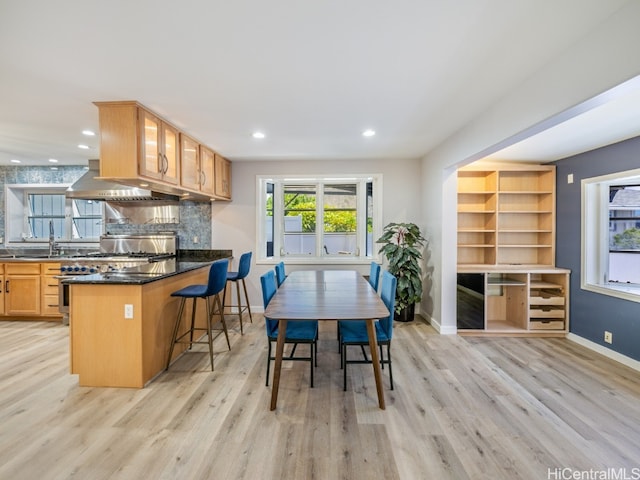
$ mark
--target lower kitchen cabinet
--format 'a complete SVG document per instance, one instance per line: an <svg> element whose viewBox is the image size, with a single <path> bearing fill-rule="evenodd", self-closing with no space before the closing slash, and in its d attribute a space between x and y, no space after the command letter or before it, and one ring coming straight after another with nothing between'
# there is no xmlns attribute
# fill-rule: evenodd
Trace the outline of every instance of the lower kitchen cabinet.
<svg viewBox="0 0 640 480"><path fill-rule="evenodd" d="M60 264L52 262L21 262L17 261L0 264L0 318L6 318L32 320L60 320L62 316L59 311L58 302L58 281L57 276L60 272Z"/></svg>
<svg viewBox="0 0 640 480"><path fill-rule="evenodd" d="M5 313L5 290L4 292L5 287L4 264L0 264L0 315L4 315Z"/></svg>
<svg viewBox="0 0 640 480"><path fill-rule="evenodd" d="M484 270L470 268L459 270L457 290L457 323L458 333L462 335L486 335L519 336L526 335L549 336L564 336L569 330L569 270L552 267L549 268Z"/></svg>
<svg viewBox="0 0 640 480"><path fill-rule="evenodd" d="M41 278L40 276L41 268L39 263L7 263L5 266L5 279L4 283L5 303L5 314L9 316L15 315L20 316L29 316L40 315L40 288Z"/></svg>
<svg viewBox="0 0 640 480"><path fill-rule="evenodd" d="M41 263L41 316L46 317L54 317L57 321L61 316L59 309L59 281L57 277L60 273L60 263Z"/></svg>

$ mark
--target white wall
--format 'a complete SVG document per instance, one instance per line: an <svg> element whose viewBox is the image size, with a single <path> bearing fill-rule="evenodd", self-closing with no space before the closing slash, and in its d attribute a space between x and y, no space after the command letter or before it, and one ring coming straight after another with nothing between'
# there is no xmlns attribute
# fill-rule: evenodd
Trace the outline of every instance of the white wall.
<svg viewBox="0 0 640 480"><path fill-rule="evenodd" d="M422 203L426 208L423 214L423 223L429 236L431 250L430 265L433 269L432 304L423 303L434 324L443 333L454 333L456 329L455 313L456 231L455 168L480 158L514 142L516 138L526 137L553 124L555 116L623 82L640 74L640 58L637 47L640 43L640 1L630 3L571 48L565 51L526 81L505 94L501 100L422 159Z"/></svg>
<svg viewBox="0 0 640 480"><path fill-rule="evenodd" d="M212 209L212 249L232 249L234 256L233 268L237 268L237 260L242 252L256 250L256 175L329 175L354 173L363 174L383 173L383 225L393 221L400 222L409 221L419 223L423 212L420 204L421 190L420 159L410 160L391 160L333 161L235 161L232 166L232 202L214 202ZM262 297L259 278L265 271L272 269L274 265L256 264L254 259L247 285L251 306L258 311L262 311ZM352 268L368 273L368 266L354 265ZM289 265L287 271L314 267Z"/></svg>

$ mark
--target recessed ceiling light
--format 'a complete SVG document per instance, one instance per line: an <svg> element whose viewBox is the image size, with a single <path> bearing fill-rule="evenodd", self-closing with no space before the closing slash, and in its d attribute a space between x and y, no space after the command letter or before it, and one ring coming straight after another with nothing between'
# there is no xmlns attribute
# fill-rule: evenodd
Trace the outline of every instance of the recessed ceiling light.
<svg viewBox="0 0 640 480"><path fill-rule="evenodd" d="M51 163L58 163L58 160L56 159L50 158L48 161Z"/></svg>
<svg viewBox="0 0 640 480"><path fill-rule="evenodd" d="M86 145L82 144L80 144L79 143L78 148L83 149L89 149L90 147Z"/></svg>
<svg viewBox="0 0 640 480"><path fill-rule="evenodd" d="M266 138L265 137L266 135L262 132L257 131L252 134L253 138L260 139Z"/></svg>
<svg viewBox="0 0 640 480"><path fill-rule="evenodd" d="M21 163L21 161L16 159L11 159L10 162L13 163Z"/></svg>
<svg viewBox="0 0 640 480"><path fill-rule="evenodd" d="M362 135L365 137L371 137L375 135L376 133L375 131L371 129L367 129L362 132Z"/></svg>
<svg viewBox="0 0 640 480"><path fill-rule="evenodd" d="M94 132L90 130L83 130L82 133L83 135L88 136L95 136L95 132Z"/></svg>

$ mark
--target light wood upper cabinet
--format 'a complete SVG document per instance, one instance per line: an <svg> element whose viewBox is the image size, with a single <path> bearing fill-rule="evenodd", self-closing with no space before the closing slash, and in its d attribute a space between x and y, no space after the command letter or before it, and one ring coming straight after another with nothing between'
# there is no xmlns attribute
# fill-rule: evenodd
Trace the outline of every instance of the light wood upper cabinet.
<svg viewBox="0 0 640 480"><path fill-rule="evenodd" d="M211 196L215 195L215 170L214 165L215 153L211 150L203 145L200 145L200 188L201 192L205 193Z"/></svg>
<svg viewBox="0 0 640 480"><path fill-rule="evenodd" d="M180 185L185 188L195 190L200 190L200 150L198 142L184 134L180 134L181 144L181 166Z"/></svg>
<svg viewBox="0 0 640 480"><path fill-rule="evenodd" d="M216 153L215 158L215 195L220 198L227 199L231 199L231 162Z"/></svg>
<svg viewBox="0 0 640 480"><path fill-rule="evenodd" d="M100 176L126 184L155 190L194 199L207 200L214 198L230 200L230 162L220 157L223 161L219 166L215 159L219 156L207 147L172 125L137 102L133 101L121 101L119 102L94 102L99 109L100 131ZM215 178L220 167L222 177L219 182ZM187 196L185 193L196 194Z"/></svg>
<svg viewBox="0 0 640 480"><path fill-rule="evenodd" d="M150 179L157 179L170 184L178 184L179 146L179 135L178 130L146 110L139 107L138 111L141 154L139 160L139 174Z"/></svg>

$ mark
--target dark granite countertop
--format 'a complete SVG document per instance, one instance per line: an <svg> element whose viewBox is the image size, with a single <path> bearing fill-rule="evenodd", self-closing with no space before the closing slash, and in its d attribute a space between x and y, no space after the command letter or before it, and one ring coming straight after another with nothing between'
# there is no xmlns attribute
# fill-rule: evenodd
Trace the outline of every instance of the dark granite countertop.
<svg viewBox="0 0 640 480"><path fill-rule="evenodd" d="M97 284L140 285L149 283L191 271L209 266L213 261L178 261L172 259L147 264L120 271L100 273L89 275L84 275L61 279L61 282L68 284Z"/></svg>
<svg viewBox="0 0 640 480"><path fill-rule="evenodd" d="M180 249L177 253L178 261L189 261L193 262L204 261L213 261L224 258L228 258L230 259L233 257L232 250L206 250L184 249Z"/></svg>

